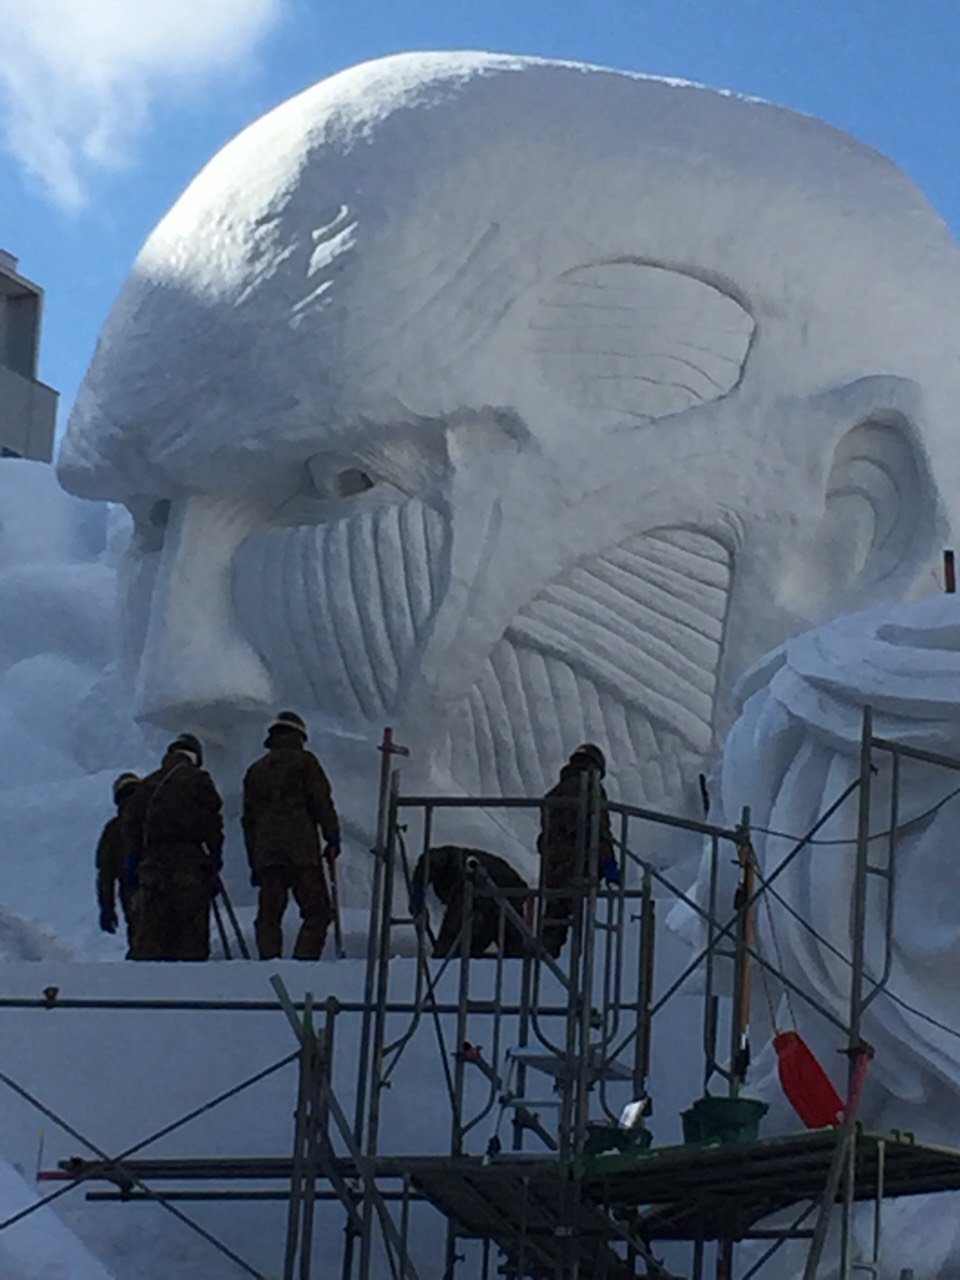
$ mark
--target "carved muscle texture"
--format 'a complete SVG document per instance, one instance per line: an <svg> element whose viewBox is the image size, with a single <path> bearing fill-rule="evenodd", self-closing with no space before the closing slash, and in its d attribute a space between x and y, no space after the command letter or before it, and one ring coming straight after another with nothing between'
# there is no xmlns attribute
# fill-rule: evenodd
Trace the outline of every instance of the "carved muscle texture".
<svg viewBox="0 0 960 1280"><path fill-rule="evenodd" d="M234 574L234 598L241 627L274 672L282 673L285 695L309 705L323 705L334 715L360 715L372 719L391 708L431 618L443 594L447 565L447 531L440 513L416 499L398 504L387 504L326 525L273 529L256 535L241 547Z"/></svg>
<svg viewBox="0 0 960 1280"><path fill-rule="evenodd" d="M753 319L736 301L716 288L686 274L658 266L619 262L582 267L559 278L543 293L530 324L531 344L547 382L572 403L595 411L608 411L646 422L711 401L729 392L739 381L754 330Z"/></svg>
<svg viewBox="0 0 960 1280"><path fill-rule="evenodd" d="M610 775L622 793L651 804L676 803L685 785L695 780L699 760L712 743L713 696L718 672L732 572L731 556L721 543L705 533L681 529L662 529L632 538L597 557L584 560L543 589L517 616L489 657L474 688L454 714L444 753L453 777L469 792L539 793L553 782L558 765L581 739L593 739L609 745Z"/></svg>

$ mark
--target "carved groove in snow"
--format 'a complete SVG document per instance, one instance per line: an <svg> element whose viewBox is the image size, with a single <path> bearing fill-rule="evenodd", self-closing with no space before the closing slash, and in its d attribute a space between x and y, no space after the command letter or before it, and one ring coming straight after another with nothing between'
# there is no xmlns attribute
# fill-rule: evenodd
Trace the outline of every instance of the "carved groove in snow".
<svg viewBox="0 0 960 1280"><path fill-rule="evenodd" d="M755 329L753 318L730 296L694 277L662 267L626 262L616 262L585 267L565 274L543 293L530 324L531 344L548 383L575 405L649 421L718 399L738 384Z"/></svg>
<svg viewBox="0 0 960 1280"><path fill-rule="evenodd" d="M444 593L449 543L446 521L433 507L413 499L403 503L389 503L325 525L270 529L253 535L240 549L234 572L234 599L241 628L283 685L285 695L296 702L322 706L333 715L362 715L373 720L392 708Z"/></svg>

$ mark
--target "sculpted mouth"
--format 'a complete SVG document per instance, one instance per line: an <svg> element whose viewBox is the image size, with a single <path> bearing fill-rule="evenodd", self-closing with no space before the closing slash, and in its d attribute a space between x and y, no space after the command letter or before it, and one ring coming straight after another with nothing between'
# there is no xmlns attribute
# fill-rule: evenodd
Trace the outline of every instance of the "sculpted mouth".
<svg viewBox="0 0 960 1280"><path fill-rule="evenodd" d="M435 508L415 497L402 501L367 506L350 516L322 524L271 528L250 536L239 549L233 575L234 603L240 627L283 687L284 695L298 705L319 707L336 720L375 720L395 708L446 588L449 546L448 523Z"/></svg>
<svg viewBox="0 0 960 1280"><path fill-rule="evenodd" d="M599 555L584 560L543 588L518 614L491 653L476 684L455 712L445 742L446 767L460 786L476 794L540 794L554 782L559 765L579 741L596 740L608 749L610 776L619 795L645 805L677 808L685 791L695 791L704 756L712 748L714 707L733 571L732 553L712 534L683 528L661 528L633 537Z"/></svg>

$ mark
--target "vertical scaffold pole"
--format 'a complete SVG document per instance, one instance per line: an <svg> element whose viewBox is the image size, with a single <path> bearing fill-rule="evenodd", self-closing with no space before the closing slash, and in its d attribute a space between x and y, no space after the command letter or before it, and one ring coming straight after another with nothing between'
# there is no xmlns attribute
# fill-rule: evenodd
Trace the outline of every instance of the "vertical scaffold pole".
<svg viewBox="0 0 960 1280"><path fill-rule="evenodd" d="M366 1096L369 1068L369 1054L374 991L376 984L377 945L379 936L380 902L388 818L389 794L393 750L393 729L385 726L379 749L381 753L376 831L374 845L371 851L373 856L373 871L368 926L363 1008L358 1049L358 1063L354 1119L354 1138L358 1148L363 1151L365 1139ZM353 1273L354 1236L348 1231L343 1257L342 1280L350 1280Z"/></svg>
<svg viewBox="0 0 960 1280"><path fill-rule="evenodd" d="M375 949L376 990L369 1050L370 1066L370 1082L364 1154L371 1161L376 1157L378 1146L384 1048L386 1031L390 949L396 854L396 819L399 788L399 772L392 769L389 782L385 837L382 847L383 861L378 921L371 920L371 926L378 930L378 938ZM373 1196L368 1189L365 1193L361 1245L360 1280L369 1280L371 1274L372 1250Z"/></svg>
<svg viewBox="0 0 960 1280"><path fill-rule="evenodd" d="M872 760L872 710L866 706L863 713L858 780L859 797L856 859L851 898L851 931L852 953L848 1046L849 1062L847 1096L843 1119L823 1195L802 1280L816 1280L831 1216L845 1165L850 1180L855 1174L856 1143L856 1122L862 1076L862 1055L867 1051L861 1037L865 915L865 899L868 869ZM852 1207L844 1197L841 1243L841 1277L849 1277ZM848 1182L848 1195L852 1188L852 1182Z"/></svg>
<svg viewBox="0 0 960 1280"><path fill-rule="evenodd" d="M718 1001L714 993L715 983L715 957L717 926L717 907L719 864L719 838L715 833L711 838L709 881L708 892L707 949L705 960L704 1010L703 1031L704 1073L704 1094L708 1092L709 1085L717 1069L716 1057L717 1040Z"/></svg>
<svg viewBox="0 0 960 1280"><path fill-rule="evenodd" d="M456 1028L456 1050L454 1062L454 1109L451 1139L451 1156L463 1155L463 1131L465 1068L463 1048L468 1039L468 1011L470 980L471 947L477 883L476 865L472 861L467 864L464 886L460 939L460 957Z"/></svg>
<svg viewBox="0 0 960 1280"><path fill-rule="evenodd" d="M853 1256L853 1225L856 1167L856 1119L863 1082L865 1059L871 1053L862 1038L864 968L865 960L866 904L869 873L873 721L871 707L864 707L861 736L857 841L851 912L852 967L849 1004L848 1079L847 1109L851 1114L846 1159L846 1178L841 1231L841 1276L847 1280L852 1272Z"/></svg>
<svg viewBox="0 0 960 1280"><path fill-rule="evenodd" d="M301 1040L298 1062L298 1093L295 1117L294 1143L283 1276L283 1280L295 1280L296 1263L300 1242L301 1214L303 1203L303 1171L305 1151L308 1139L309 1111L310 1096L314 1086L312 1075L314 1059L308 1031L313 996L307 993L304 1010L304 1033Z"/></svg>
<svg viewBox="0 0 960 1280"><path fill-rule="evenodd" d="M737 1097L746 1072L745 1062L750 1018L750 996L751 990L749 948L754 940L754 912L755 870L750 834L751 816L749 806L742 810L741 824L738 830L737 850L741 873L737 893L737 922L735 940L734 996L731 1022L729 1096Z"/></svg>
<svg viewBox="0 0 960 1280"><path fill-rule="evenodd" d="M751 995L751 975L749 949L754 942L755 930L754 919L755 863L750 834L751 810L744 806L737 834L737 850L740 872L736 902L737 918L735 938L734 983L730 1033L730 1054L728 1093L731 1098L737 1097L747 1072ZM716 1280L733 1280L734 1240L725 1238L717 1242Z"/></svg>
<svg viewBox="0 0 960 1280"><path fill-rule="evenodd" d="M649 866L644 866L640 910L640 934L638 954L637 1018L638 1028L635 1039L633 1084L634 1096L637 1100L646 1095L650 1064L652 1036L652 1015L656 935L656 905L653 897L652 876Z"/></svg>
<svg viewBox="0 0 960 1280"><path fill-rule="evenodd" d="M322 1038L318 1040L313 1024L312 1015L308 1018L307 1008L304 1016L305 1040L309 1045L312 1063L311 1074L311 1087L308 1099L308 1115L307 1140L303 1174L303 1195L300 1264L300 1280L311 1280L316 1190L320 1143L326 1139L329 1125L329 1105L323 1095L324 1076L331 1087L336 1007L335 1001L328 1000ZM308 993L308 1008L312 1011L313 996Z"/></svg>
<svg viewBox="0 0 960 1280"><path fill-rule="evenodd" d="M579 1044L579 1015L584 997L582 985L582 949L585 909L584 892L589 853L588 820L589 791L587 777L582 774L577 814L577 861L574 869L576 890L568 886L568 897L553 900L566 903L570 919L569 976L563 1064L561 1070L561 1096L559 1146L561 1161L568 1161L576 1155L577 1107L576 1103L579 1074L577 1057Z"/></svg>
<svg viewBox="0 0 960 1280"><path fill-rule="evenodd" d="M373 854L373 872L368 930L363 1012L358 1057L358 1069L355 1116L355 1137L358 1145L363 1146L372 1012L377 970L377 949L379 938L380 901L389 816L391 769L394 750L392 727L385 727L380 747L381 757L378 798L377 824Z"/></svg>
<svg viewBox="0 0 960 1280"><path fill-rule="evenodd" d="M470 987L470 969L474 911L476 907L477 873L476 862L469 860L465 869L463 902L459 943L460 947L460 958L456 1023L456 1051L454 1057L454 1080L450 1152L453 1157L463 1155L465 1072L466 1061L463 1048L468 1039L468 1011ZM445 1278L454 1276L458 1259L457 1250L457 1223L451 1215L447 1223Z"/></svg>
<svg viewBox="0 0 960 1280"><path fill-rule="evenodd" d="M587 851L587 887L583 909L583 941L582 984L580 992L579 1063L575 1117L575 1152L577 1160L581 1159L586 1141L591 1083L591 1030L597 929L596 922L600 868L601 786L599 772L591 772L588 792Z"/></svg>

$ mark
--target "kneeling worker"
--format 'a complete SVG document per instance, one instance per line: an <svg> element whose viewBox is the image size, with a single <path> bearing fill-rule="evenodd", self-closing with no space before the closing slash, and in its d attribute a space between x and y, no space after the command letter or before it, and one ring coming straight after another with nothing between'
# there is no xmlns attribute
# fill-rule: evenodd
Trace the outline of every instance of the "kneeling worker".
<svg viewBox="0 0 960 1280"><path fill-rule="evenodd" d="M280 712L266 733L266 754L250 766L244 779L242 825L253 885L260 888L255 930L260 959L278 958L282 951L282 920L291 891L303 921L292 953L296 959L317 960L321 955L332 916L331 901L323 869L318 827L322 828L326 857L332 862L340 852L339 822L328 778L316 757L306 749L307 731L303 720L295 712Z"/></svg>
<svg viewBox="0 0 960 1280"><path fill-rule="evenodd" d="M433 952L435 958L459 953L464 920L465 896L469 861L476 860L495 886L505 889L530 891L527 883L504 859L483 850L445 844L431 849L418 860L412 876L410 910L415 919L424 911L425 888L428 883L446 908ZM483 892L481 884L473 898L470 928L469 955L482 956L500 937L502 907L495 897ZM507 957L518 957L526 954L523 935L507 915L503 924L503 954ZM511 896L507 900L515 911L522 916L524 904L522 896Z"/></svg>
<svg viewBox="0 0 960 1280"><path fill-rule="evenodd" d="M185 732L168 746L160 768L143 779L133 795L128 812L128 835L132 853L127 865L138 888L136 918L131 958L139 960L208 960L210 902L217 891L224 841L221 799L209 774L202 769L203 754L199 739Z"/></svg>

